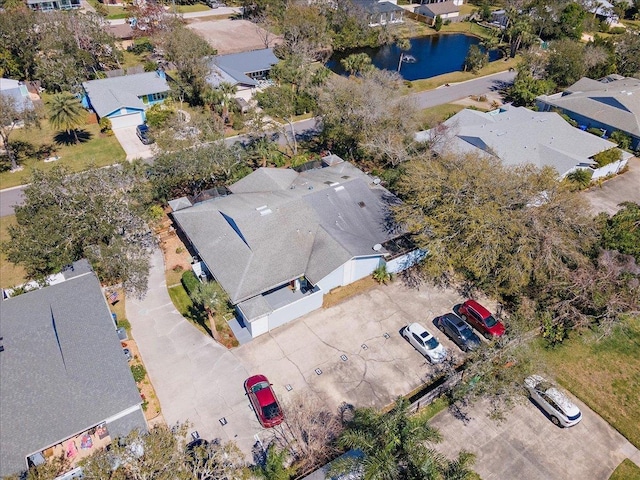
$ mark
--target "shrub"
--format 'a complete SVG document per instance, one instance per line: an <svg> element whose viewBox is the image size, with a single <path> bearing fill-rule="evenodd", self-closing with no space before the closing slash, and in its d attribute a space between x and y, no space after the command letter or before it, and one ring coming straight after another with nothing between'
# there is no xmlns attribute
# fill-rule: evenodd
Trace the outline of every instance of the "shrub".
<svg viewBox="0 0 640 480"><path fill-rule="evenodd" d="M146 118L147 124L151 127L155 128L162 127L175 111L166 104L156 104L150 107L146 112Z"/></svg>
<svg viewBox="0 0 640 480"><path fill-rule="evenodd" d="M615 35L624 34L626 31L627 30L623 27L613 27L611 28L610 28L608 33L611 34Z"/></svg>
<svg viewBox="0 0 640 480"><path fill-rule="evenodd" d="M434 27L437 32L439 32L441 29L443 25L443 21L441 16L439 15L437 15L435 19L435 22Z"/></svg>
<svg viewBox="0 0 640 480"><path fill-rule="evenodd" d="M172 270L177 273L182 271L184 270L182 266L178 264L173 267Z"/></svg>
<svg viewBox="0 0 640 480"><path fill-rule="evenodd" d="M379 284L385 284L392 279L392 274L387 271L386 264L382 264L374 270L372 276Z"/></svg>
<svg viewBox="0 0 640 480"><path fill-rule="evenodd" d="M108 136L109 136L113 135L112 124L109 118L105 117L104 117L100 119L99 124L100 128L100 132Z"/></svg>
<svg viewBox="0 0 640 480"><path fill-rule="evenodd" d="M234 113L232 116L232 128L237 131L242 130L244 127L244 120L242 114L238 113Z"/></svg>
<svg viewBox="0 0 640 480"><path fill-rule="evenodd" d="M127 50L128 51L138 55L148 52L152 52L155 48L148 38L139 38L134 41L134 44L128 47Z"/></svg>
<svg viewBox="0 0 640 480"><path fill-rule="evenodd" d="M143 65L145 73L146 72L152 72L157 70L159 65L156 61L150 60L146 60Z"/></svg>
<svg viewBox="0 0 640 480"><path fill-rule="evenodd" d="M609 149L594 155L593 159L598 163L598 168L614 162L622 159L622 153L620 149L614 147L614 148Z"/></svg>
<svg viewBox="0 0 640 480"><path fill-rule="evenodd" d="M601 129L593 127L591 127L586 130L587 132L597 136L600 137L602 137L604 133L603 132Z"/></svg>
<svg viewBox="0 0 640 480"><path fill-rule="evenodd" d="M568 116L567 114L561 113L560 116L567 122L573 126L576 127L578 126L578 122Z"/></svg>
<svg viewBox="0 0 640 480"><path fill-rule="evenodd" d="M611 140L618 144L618 147L621 149L628 150L631 146L632 140L630 136L621 131L617 130L612 133L610 137Z"/></svg>
<svg viewBox="0 0 640 480"><path fill-rule="evenodd" d="M587 188L591 182L593 172L589 170L585 169L578 169L568 174L566 178L570 185L572 190L581 190Z"/></svg>
<svg viewBox="0 0 640 480"><path fill-rule="evenodd" d="M136 364L138 365L133 365L130 367L135 382L138 383L144 380L144 379L146 375L146 370L143 364Z"/></svg>
<svg viewBox="0 0 640 480"><path fill-rule="evenodd" d="M193 293L197 291L199 283L200 283L196 276L192 270L188 270L183 273L181 280L182 284L190 297Z"/></svg>

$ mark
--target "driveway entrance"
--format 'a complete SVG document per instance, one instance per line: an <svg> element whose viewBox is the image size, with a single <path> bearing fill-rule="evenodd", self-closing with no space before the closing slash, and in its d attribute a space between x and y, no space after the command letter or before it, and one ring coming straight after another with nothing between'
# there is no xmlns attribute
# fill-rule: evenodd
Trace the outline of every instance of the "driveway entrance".
<svg viewBox="0 0 640 480"><path fill-rule="evenodd" d="M155 145L144 145L138 137L136 133L136 126L130 126L113 129L114 134L125 151L127 160L132 160L136 158L148 159L154 156Z"/></svg>

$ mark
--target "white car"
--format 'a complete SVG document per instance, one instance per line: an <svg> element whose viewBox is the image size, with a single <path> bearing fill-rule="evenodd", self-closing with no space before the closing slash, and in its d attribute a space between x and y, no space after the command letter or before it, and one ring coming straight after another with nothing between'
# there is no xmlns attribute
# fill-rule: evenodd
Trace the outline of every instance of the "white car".
<svg viewBox="0 0 640 480"><path fill-rule="evenodd" d="M433 363L441 363L446 357L447 353L445 349L432 334L427 331L423 326L417 323L413 323L404 327L401 332L403 337L408 340L410 344Z"/></svg>
<svg viewBox="0 0 640 480"><path fill-rule="evenodd" d="M565 427L569 427L578 423L582 418L581 412L577 406L571 401L565 393L539 375L533 375L525 378L525 385L533 401L548 414L555 425Z"/></svg>

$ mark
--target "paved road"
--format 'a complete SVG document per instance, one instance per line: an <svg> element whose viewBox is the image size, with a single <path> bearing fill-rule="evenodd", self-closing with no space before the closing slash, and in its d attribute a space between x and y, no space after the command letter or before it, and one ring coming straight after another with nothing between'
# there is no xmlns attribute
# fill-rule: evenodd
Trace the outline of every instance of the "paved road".
<svg viewBox="0 0 640 480"><path fill-rule="evenodd" d="M0 191L0 217L2 217L14 214L14 205L22 205L24 198L23 194L24 186L19 186L6 189Z"/></svg>
<svg viewBox="0 0 640 480"><path fill-rule="evenodd" d="M463 449L478 455L473 469L485 480L521 479L534 480L567 479L607 480L615 468L627 457L640 466L640 452L635 447L604 420L580 401L575 400L583 414L583 420L575 426L567 429L557 427L531 402L526 400L508 412L502 422L487 418L488 403L482 400L469 408L467 413L472 419L466 424L457 419L449 411L442 412L430 422L443 433L444 441L435 448L449 456Z"/></svg>
<svg viewBox="0 0 640 480"><path fill-rule="evenodd" d="M443 104L449 103L473 95L479 95L499 90L512 83L516 74L515 72L502 72L496 74L475 79L468 81L450 85L449 87L444 86L431 90L417 93L412 95L420 109L428 108Z"/></svg>
<svg viewBox="0 0 640 480"><path fill-rule="evenodd" d="M427 108L461 99L473 95L478 95L502 88L505 82L511 82L515 74L511 72L504 72L445 87L441 87L434 90L417 93L412 95L420 108ZM0 216L13 215L13 205L19 204L22 199L20 191L14 191L0 190ZM313 135L318 128L317 119L309 119L294 123L297 137L301 139ZM245 136L225 138L225 142L229 143L246 140ZM277 139L279 144L284 145L287 141L280 135ZM217 12L223 9L211 10Z"/></svg>
<svg viewBox="0 0 640 480"><path fill-rule="evenodd" d="M242 13L242 7L219 7L221 8L211 9L206 11L198 12L191 12L180 14L184 19L194 18L229 15ZM122 25L126 23L126 19L111 19L107 21L112 25ZM170 11L167 13L171 13Z"/></svg>

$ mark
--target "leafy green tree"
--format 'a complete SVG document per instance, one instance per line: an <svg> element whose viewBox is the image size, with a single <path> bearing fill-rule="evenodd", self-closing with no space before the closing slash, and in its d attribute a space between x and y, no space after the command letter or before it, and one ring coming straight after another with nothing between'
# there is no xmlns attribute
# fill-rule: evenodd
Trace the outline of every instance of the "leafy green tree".
<svg viewBox="0 0 640 480"><path fill-rule="evenodd" d="M437 15L435 19L434 25L434 29L438 32L440 31L443 25L443 21L441 16L439 15Z"/></svg>
<svg viewBox="0 0 640 480"><path fill-rule="evenodd" d="M1 140L13 170L18 169L17 157L16 153L10 141L10 137L15 128L19 126L30 127L38 124L38 116L36 110L26 103L20 105L14 97L6 95L0 95L0 140Z"/></svg>
<svg viewBox="0 0 640 480"><path fill-rule="evenodd" d="M288 5L282 21L281 30L284 41L283 45L278 47L278 51L283 53L283 56L291 55L302 56L307 64L311 60L326 58L330 54L332 47L332 39L327 18L320 6L312 4L293 4Z"/></svg>
<svg viewBox="0 0 640 480"><path fill-rule="evenodd" d="M351 54L345 58L340 61L343 68L351 75L361 75L370 72L375 69L372 63L371 57L367 53L363 53Z"/></svg>
<svg viewBox="0 0 640 480"><path fill-rule="evenodd" d="M584 48L580 43L567 39L563 39L553 43L552 50L549 55L547 70L548 78L560 86L564 87L572 84L579 80L586 72L585 67Z"/></svg>
<svg viewBox="0 0 640 480"><path fill-rule="evenodd" d="M146 291L149 268L148 250L154 243L153 235L140 213L141 207L136 197L144 185L133 169L116 167L105 169L95 169L72 175L66 168L57 166L50 172L36 171L24 191L25 204L15 208L17 225L9 227L10 240L4 246L8 261L24 266L30 278L41 278L61 270L63 266L81 258L88 258L102 282L106 284L122 283L126 291L140 296Z"/></svg>
<svg viewBox="0 0 640 480"><path fill-rule="evenodd" d="M86 113L82 105L77 97L71 93L67 92L60 92L52 95L46 105L47 109L49 123L57 130L63 130L69 134L73 133L76 143L78 143L77 128L85 123Z"/></svg>
<svg viewBox="0 0 640 480"><path fill-rule="evenodd" d="M554 84L552 81L534 78L528 70L519 70L514 82L507 90L507 98L517 106L530 106L534 105L537 96L551 93L554 89Z"/></svg>
<svg viewBox="0 0 640 480"><path fill-rule="evenodd" d="M595 155L594 155L593 159L597 162L598 168L620 160L622 159L622 151L615 147L603 151Z"/></svg>
<svg viewBox="0 0 640 480"><path fill-rule="evenodd" d="M216 54L215 50L201 37L193 31L180 24L175 23L160 36L160 42L165 52L166 59L177 66L179 81L178 95L182 94L182 99L193 105L203 105L202 96L207 87L206 77L210 74L209 57Z"/></svg>
<svg viewBox="0 0 640 480"><path fill-rule="evenodd" d="M0 77L23 79L34 79L36 64L36 59L39 48L41 33L37 25L37 15L22 3L20 8L8 9L0 14Z"/></svg>
<svg viewBox="0 0 640 480"><path fill-rule="evenodd" d="M570 188L575 187L574 190L581 190L586 188L590 185L593 173L589 169L579 168L568 174L566 178L570 185Z"/></svg>
<svg viewBox="0 0 640 480"><path fill-rule="evenodd" d="M479 72L488 62L488 53L482 51L482 49L477 45L470 45L467 55L464 62L464 70L469 71L475 74Z"/></svg>
<svg viewBox="0 0 640 480"><path fill-rule="evenodd" d="M583 29L583 22L586 14L584 8L576 2L570 2L563 10L559 21L561 28L561 30L565 37L575 40L580 40Z"/></svg>
<svg viewBox="0 0 640 480"><path fill-rule="evenodd" d="M602 247L609 250L616 250L621 253L631 255L635 257L636 261L640 263L640 207L637 203L629 202L625 202L620 210L614 215L610 217L603 213L598 218L598 222L602 237Z"/></svg>
<svg viewBox="0 0 640 480"><path fill-rule="evenodd" d="M163 202L183 196L194 196L208 189L229 184L250 172L245 155L237 146L228 146L221 142L215 142L208 145L186 149L171 153L160 154L149 168L147 174L150 181L154 198Z"/></svg>
<svg viewBox="0 0 640 480"><path fill-rule="evenodd" d="M508 14L509 18L508 26L505 31L508 38L509 46L509 54L511 58L514 58L517 52L523 47L530 45L533 40L532 25L530 20L527 16L519 14L516 10L511 9Z"/></svg>

